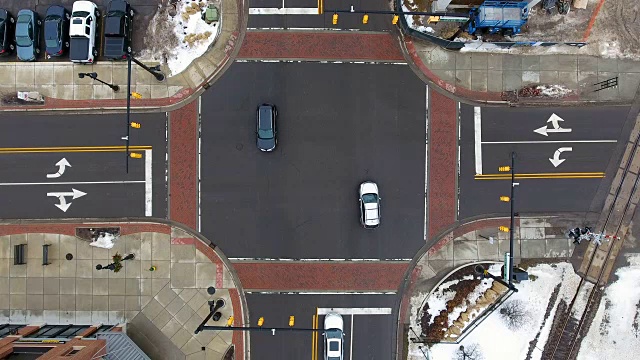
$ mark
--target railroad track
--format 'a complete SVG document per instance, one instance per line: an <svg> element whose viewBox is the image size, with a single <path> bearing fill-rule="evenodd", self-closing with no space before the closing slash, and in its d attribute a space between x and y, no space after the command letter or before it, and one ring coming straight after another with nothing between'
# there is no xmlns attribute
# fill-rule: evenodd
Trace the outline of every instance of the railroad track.
<svg viewBox="0 0 640 360"><path fill-rule="evenodd" d="M601 244L591 241L579 272L583 274L575 293L566 309L558 309L559 319L554 324L555 331L551 332L550 337L542 357L543 360L571 360L577 357L580 341L588 328L584 326L590 322L603 294L603 290L627 231L627 226L635 212L638 201L638 187L640 180L637 167L640 162L640 156L637 152L640 147L640 134L633 143L627 146L623 160L627 159L626 163L620 167L612 185L616 188L615 192L611 193L605 202L605 207L598 224L597 229L601 229L601 234L609 234L609 239L601 238Z"/></svg>

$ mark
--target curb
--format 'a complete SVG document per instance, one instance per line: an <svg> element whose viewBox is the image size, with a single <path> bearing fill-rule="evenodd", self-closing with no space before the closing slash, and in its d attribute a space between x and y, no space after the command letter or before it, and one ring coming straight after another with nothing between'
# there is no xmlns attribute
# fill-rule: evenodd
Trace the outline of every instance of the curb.
<svg viewBox="0 0 640 360"><path fill-rule="evenodd" d="M232 264L225 254L210 240L205 237L201 234L187 226L175 221L159 218L148 217L144 218L115 218L111 219L85 218L47 219L29 219L7 220L0 221L0 226L14 225L61 224L85 224L96 225L111 224L115 225L130 224L146 224L163 225L177 228L192 236L208 247L219 258L229 271L238 292L239 297L243 324L249 324L249 318L248 305L246 301L245 293L239 278ZM246 332L242 332L243 337L241 350L244 359L249 359L249 346Z"/></svg>

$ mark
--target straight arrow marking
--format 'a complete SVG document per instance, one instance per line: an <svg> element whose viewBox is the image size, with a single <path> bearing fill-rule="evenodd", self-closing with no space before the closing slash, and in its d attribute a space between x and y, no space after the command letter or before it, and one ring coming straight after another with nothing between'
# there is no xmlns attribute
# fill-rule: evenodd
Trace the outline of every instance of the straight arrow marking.
<svg viewBox="0 0 640 360"><path fill-rule="evenodd" d="M560 156L562 152L568 151L572 151L572 147L561 147L555 151L554 156L553 158L549 158L550 162L555 166L553 167L557 167L565 161L567 159L560 159Z"/></svg>

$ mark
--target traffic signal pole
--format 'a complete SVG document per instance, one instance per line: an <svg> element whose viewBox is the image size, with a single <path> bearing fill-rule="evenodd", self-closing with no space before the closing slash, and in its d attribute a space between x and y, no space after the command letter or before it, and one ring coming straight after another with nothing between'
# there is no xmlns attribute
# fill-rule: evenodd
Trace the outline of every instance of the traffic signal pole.
<svg viewBox="0 0 640 360"><path fill-rule="evenodd" d="M515 181L515 172L514 168L516 152L511 152L511 182L510 205L510 230L509 235L510 239L509 270L509 280L508 284L510 289L514 289L513 283L513 272L514 266L513 262L514 254L514 219L515 215L514 210L514 198L515 188L518 184Z"/></svg>

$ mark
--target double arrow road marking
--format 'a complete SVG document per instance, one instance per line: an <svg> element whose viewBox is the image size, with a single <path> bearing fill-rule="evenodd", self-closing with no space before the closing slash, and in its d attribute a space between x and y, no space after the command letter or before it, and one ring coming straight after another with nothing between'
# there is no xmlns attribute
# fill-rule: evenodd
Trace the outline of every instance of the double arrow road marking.
<svg viewBox="0 0 640 360"><path fill-rule="evenodd" d="M476 179L495 180L502 179L502 174L483 174L482 159L482 145L501 144L551 144L556 143L561 144L572 143L616 143L618 140L541 140L519 141L482 141L481 130L481 107L474 107L474 114L475 161ZM551 134L563 134L572 133L572 128L564 128L560 125L565 120L553 112L548 119L546 125L532 131L535 133L547 137ZM604 173L598 172L589 173L585 172L583 173L553 173L531 174L515 174L521 179L544 178L599 178L604 177ZM568 158L561 158L562 154L573 151L573 147L569 146L559 146L548 159L555 169L565 162Z"/></svg>
<svg viewBox="0 0 640 360"><path fill-rule="evenodd" d="M86 193L73 188L72 187L72 192L53 192L47 193L47 197L57 197L61 203L54 205L59 208L65 213L71 205L71 202L67 203L66 201L66 197L72 197L72 201L83 196L87 194Z"/></svg>

